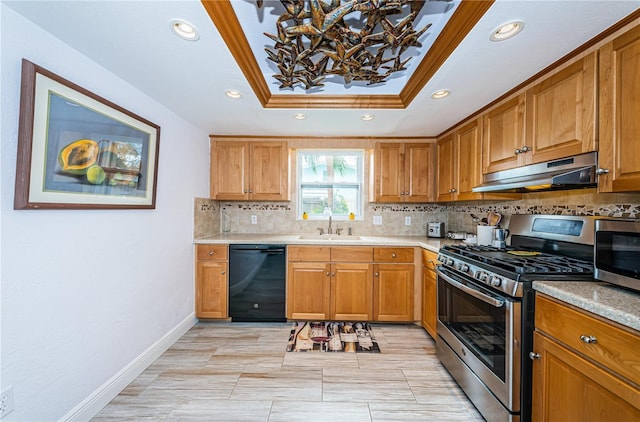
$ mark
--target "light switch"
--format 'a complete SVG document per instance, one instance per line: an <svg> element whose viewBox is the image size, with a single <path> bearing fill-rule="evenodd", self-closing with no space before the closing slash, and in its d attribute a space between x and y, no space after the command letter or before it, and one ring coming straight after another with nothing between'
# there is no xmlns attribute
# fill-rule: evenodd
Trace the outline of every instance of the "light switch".
<svg viewBox="0 0 640 422"><path fill-rule="evenodd" d="M405 219L405 225L410 226L411 224L411 218L410 216L406 216Z"/></svg>

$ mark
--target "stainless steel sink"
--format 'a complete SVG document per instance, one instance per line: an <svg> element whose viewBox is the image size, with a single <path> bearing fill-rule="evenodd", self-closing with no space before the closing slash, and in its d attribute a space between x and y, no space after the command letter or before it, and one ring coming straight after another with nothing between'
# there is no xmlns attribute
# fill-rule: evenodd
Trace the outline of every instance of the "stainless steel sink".
<svg viewBox="0 0 640 422"><path fill-rule="evenodd" d="M352 241L361 240L361 236L335 235L300 235L298 238L301 240L327 241Z"/></svg>

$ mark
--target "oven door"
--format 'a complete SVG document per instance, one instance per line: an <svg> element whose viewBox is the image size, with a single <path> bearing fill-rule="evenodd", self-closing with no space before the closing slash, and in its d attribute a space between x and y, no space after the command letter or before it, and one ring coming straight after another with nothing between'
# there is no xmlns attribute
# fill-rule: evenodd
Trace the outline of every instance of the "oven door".
<svg viewBox="0 0 640 422"><path fill-rule="evenodd" d="M437 266L438 321L437 325L438 341L442 340L491 392L509 412L516 413L520 411L520 395L521 323L521 302L512 298L501 296L476 283L468 277L442 266ZM458 373L462 368L454 368Z"/></svg>

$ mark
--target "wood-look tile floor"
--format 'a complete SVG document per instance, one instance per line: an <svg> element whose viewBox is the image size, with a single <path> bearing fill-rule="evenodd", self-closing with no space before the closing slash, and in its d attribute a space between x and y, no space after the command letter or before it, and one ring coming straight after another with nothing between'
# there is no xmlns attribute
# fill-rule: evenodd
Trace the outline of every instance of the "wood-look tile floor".
<svg viewBox="0 0 640 422"><path fill-rule="evenodd" d="M163 420L176 421L354 421L484 421L481 416L439 362L435 354L435 343L423 329L415 325L372 324L373 332L381 348L381 353L305 353L285 352L291 323L253 323L199 322L102 410L93 421Z"/></svg>

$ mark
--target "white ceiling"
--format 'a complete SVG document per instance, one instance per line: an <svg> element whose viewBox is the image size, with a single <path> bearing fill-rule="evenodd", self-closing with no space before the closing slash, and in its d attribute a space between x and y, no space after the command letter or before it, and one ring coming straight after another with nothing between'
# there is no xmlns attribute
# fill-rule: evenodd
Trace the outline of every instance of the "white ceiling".
<svg viewBox="0 0 640 422"><path fill-rule="evenodd" d="M561 0L497 0L455 51L405 110L357 109L313 109L303 110L263 109L200 2L191 0L175 1L145 1L4 1L8 6L208 133L222 135L325 136L435 136L492 101L640 7L640 0L593 0L583 1ZM525 29L516 38L498 43L489 41L489 35L497 26L512 20L525 21ZM169 20L176 18L190 21L198 30L201 38L195 42L181 40L170 32ZM244 17L240 20L243 28L251 27L250 44L267 45L270 41L260 34L276 30L262 28L256 13L255 29ZM442 100L432 100L430 94L441 88L451 89L452 95ZM240 100L229 99L223 93L228 89L237 89L243 94ZM251 6L252 0L232 0L235 8ZM373 121L364 122L359 117L365 113L375 114ZM306 120L294 120L293 113L302 112L308 116ZM420 40L426 45L430 36L428 31ZM386 93L369 86L370 94ZM265 80L271 84L272 77L265 74ZM135 110L137 114L144 115L144 110ZM109 93L96 93L107 98Z"/></svg>

